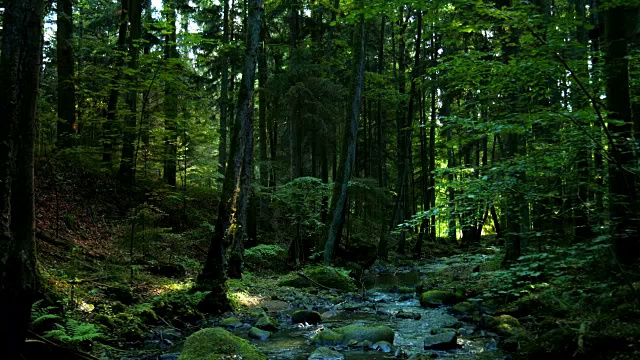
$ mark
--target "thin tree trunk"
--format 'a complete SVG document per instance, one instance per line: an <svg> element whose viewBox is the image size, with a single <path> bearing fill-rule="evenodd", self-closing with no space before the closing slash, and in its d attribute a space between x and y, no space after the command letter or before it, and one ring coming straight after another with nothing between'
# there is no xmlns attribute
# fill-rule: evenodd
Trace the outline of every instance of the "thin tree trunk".
<svg viewBox="0 0 640 360"><path fill-rule="evenodd" d="M251 0L249 4L248 23L249 27L244 65L237 103L237 118L234 125L234 133L232 138L230 162L226 168L223 198L221 199L220 208L232 205L218 216L228 214L227 219L219 220L216 224L214 236L227 234L231 236L231 246L229 262L229 276L233 278L240 278L242 274L244 244L248 236L248 224L247 219L253 169L254 135L253 119L254 115L254 85L262 12L262 0ZM224 241L224 236L212 239L212 244ZM221 226L222 234L219 235L218 224L221 220L228 226ZM205 268L210 265L208 258ZM233 220L234 228L230 229ZM213 250L218 249L217 245Z"/></svg>
<svg viewBox="0 0 640 360"><path fill-rule="evenodd" d="M354 59L354 85L349 121L345 123L345 135L341 153L341 159L331 201L331 214L328 220L326 241L323 248L324 264L330 264L334 254L336 242L340 237L339 230L341 218L344 216L346 205L348 184L352 171L355 159L356 144L358 131L358 124L360 116L362 94L364 86L365 51L365 27L364 14L361 14L359 22L355 30L353 59ZM363 7L362 0L358 4Z"/></svg>
<svg viewBox="0 0 640 360"><path fill-rule="evenodd" d="M222 62L220 95L219 104L220 113L219 136L220 136L218 153L219 169L220 173L224 174L227 160L227 123L229 102L228 95L229 71L229 56L225 53L222 57L221 62ZM229 35L230 31L229 26L229 0L223 0L223 27L222 42L224 47L228 46L229 42Z"/></svg>
<svg viewBox="0 0 640 360"><path fill-rule="evenodd" d="M71 147L73 143L73 136L75 132L75 113L76 103L75 94L73 38L73 12L71 0L57 0L57 18L56 22L57 28L56 34L57 48L58 97L57 102L58 107L57 138L57 147L61 149Z"/></svg>
<svg viewBox="0 0 640 360"><path fill-rule="evenodd" d="M177 91L175 87L174 79L169 79L165 84L164 104L165 124L165 132L164 169L163 177L167 184L175 188L176 184L177 166L177 145L178 137L177 132L178 100ZM164 49L164 57L167 69L171 72L179 71L179 67L177 63L179 56L176 44L176 4L171 0L164 0L164 12L167 24Z"/></svg>
<svg viewBox="0 0 640 360"><path fill-rule="evenodd" d="M121 77L121 71L118 71L124 64L124 58L122 54L126 49L126 40L128 24L128 0L121 0L121 7L117 47L116 49L115 66L118 70L114 76L110 82L110 89L107 107L106 121L103 124L103 153L102 157L103 165L109 169L112 167L113 147L115 140L115 135L113 132L117 111L117 105L119 97L119 89L118 84Z"/></svg>
<svg viewBox="0 0 640 360"><path fill-rule="evenodd" d="M122 185L132 185L135 179L134 156L136 134L137 114L137 100L138 94L134 85L137 80L137 75L133 74L129 76L130 86L135 90L130 90L127 95L126 100L129 109L129 113L126 118L123 134L123 139L122 152L119 170L119 180ZM141 33L141 13L142 9L140 0L131 0L129 11L130 27L129 50L129 67L132 73L136 73L138 69L139 47L139 41Z"/></svg>

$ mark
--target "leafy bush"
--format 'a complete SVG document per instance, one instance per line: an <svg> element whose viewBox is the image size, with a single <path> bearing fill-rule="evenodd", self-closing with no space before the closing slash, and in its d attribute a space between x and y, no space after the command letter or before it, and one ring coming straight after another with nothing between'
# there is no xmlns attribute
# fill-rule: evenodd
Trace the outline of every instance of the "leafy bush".
<svg viewBox="0 0 640 360"><path fill-rule="evenodd" d="M546 288L552 284L563 288L572 284L577 284L581 287L585 287L584 277L590 273L594 273L605 264L606 251L610 245L609 237L603 236L593 240L567 247L555 248L547 248L545 252L522 256L513 264L509 268L496 271L488 281L481 297L487 299L503 298L509 301L531 293L537 289ZM483 273L474 273L475 277Z"/></svg>
<svg viewBox="0 0 640 360"><path fill-rule="evenodd" d="M287 251L283 248L277 245L266 245L262 244L245 250L244 258L246 267L252 271L262 270L285 271L287 267L286 261Z"/></svg>

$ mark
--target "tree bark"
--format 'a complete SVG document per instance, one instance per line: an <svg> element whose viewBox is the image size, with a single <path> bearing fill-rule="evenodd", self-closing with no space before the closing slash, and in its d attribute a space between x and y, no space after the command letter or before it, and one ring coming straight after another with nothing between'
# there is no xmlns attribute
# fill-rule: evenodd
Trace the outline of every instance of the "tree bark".
<svg viewBox="0 0 640 360"><path fill-rule="evenodd" d="M102 161L104 166L110 169L112 165L113 151L113 147L115 138L113 131L115 121L117 112L117 106L119 95L118 83L121 76L118 70L110 82L109 100L108 98L106 121L103 124L103 150ZM121 0L121 7L118 38L115 59L115 68L120 69L124 64L124 58L122 54L126 49L126 37L128 25L128 14L129 0Z"/></svg>
<svg viewBox="0 0 640 360"><path fill-rule="evenodd" d="M229 102L228 95L229 71L229 58L228 54L223 53L222 59L221 80L220 97L219 101L220 117L219 134L220 138L219 142L218 157L220 173L224 174L227 160L227 122ZM230 32L229 25L229 0L223 0L223 30L222 41L223 47L227 47L229 43L229 36Z"/></svg>
<svg viewBox="0 0 640 360"><path fill-rule="evenodd" d="M73 136L75 133L75 109L76 103L75 94L74 63L73 40L73 13L71 0L57 0L57 18L56 22L57 28L56 34L57 48L58 97L57 102L58 109L57 136L57 147L61 149L71 147L73 143Z"/></svg>
<svg viewBox="0 0 640 360"><path fill-rule="evenodd" d="M166 134L165 141L164 166L164 171L163 176L166 183L175 188L176 184L177 166L177 143L178 139L177 130L178 102L177 90L175 88L174 79L170 78L165 84L164 104L165 122L165 130ZM164 0L164 12L167 24L164 49L164 57L167 69L172 73L179 70L177 63L179 56L176 45L176 17L175 2L171 0Z"/></svg>
<svg viewBox="0 0 640 360"><path fill-rule="evenodd" d="M244 66L238 100L236 113L238 117L234 124L231 140L230 161L226 168L225 177L216 223L207 258L202 272L198 278L199 285L212 291L203 304L203 310L222 312L230 308L230 304L226 294L226 273L225 246L226 240L230 239L232 245L229 263L229 275L233 277L241 276L242 268L243 244L247 236L247 221L248 201L251 183L253 162L253 124L254 104L253 100L255 72L262 10L262 0L251 0L249 4L248 37Z"/></svg>
<svg viewBox="0 0 640 360"><path fill-rule="evenodd" d="M2 117L0 124L0 358L10 360L20 359L19 354L25 340L29 323L31 306L38 288L34 231L35 225L33 167L35 128L36 120L35 115L40 71L43 4L42 0L7 0L5 4L0 65L0 113Z"/></svg>
<svg viewBox="0 0 640 360"><path fill-rule="evenodd" d="M129 44L129 66L132 74L127 78L130 82L129 86L134 88L127 93L126 102L130 111L125 120L123 135L123 142L118 176L122 185L132 185L135 179L135 166L134 157L137 117L137 101L138 93L135 89L135 84L137 80L137 76L139 52L139 41L141 33L141 14L142 8L140 0L131 0L129 4L130 33Z"/></svg>
<svg viewBox="0 0 640 360"><path fill-rule="evenodd" d="M610 152L612 159L609 164L609 215L612 222L611 233L613 237L614 248L617 258L621 263L628 264L640 258L640 244L638 226L638 210L637 201L636 178L631 168L635 166L632 141L633 137L633 126L629 88L629 77L626 29L626 10L624 6L614 6L605 11L605 36L606 40L605 57L605 70L607 82L606 87L609 124L608 128L613 137L614 143Z"/></svg>
<svg viewBox="0 0 640 360"><path fill-rule="evenodd" d="M360 115L362 94L364 86L365 50L365 27L364 14L360 14L360 19L354 32L354 50L353 54L354 66L354 90L351 105L351 112L349 117L349 121L345 122L344 140L341 153L341 160L339 165L338 172L332 195L331 204L331 211L328 219L326 241L323 249L324 263L329 265L334 255L336 241L340 236L339 232L340 220L344 215L346 204L348 185L354 164L359 121ZM362 7L362 1L360 0L358 4Z"/></svg>

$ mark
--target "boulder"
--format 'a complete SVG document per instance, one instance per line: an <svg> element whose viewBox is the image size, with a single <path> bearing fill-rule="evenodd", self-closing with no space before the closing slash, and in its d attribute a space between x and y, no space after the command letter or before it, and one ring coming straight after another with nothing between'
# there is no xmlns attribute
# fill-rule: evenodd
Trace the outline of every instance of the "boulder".
<svg viewBox="0 0 640 360"><path fill-rule="evenodd" d="M271 331L278 331L279 329L279 324L274 320L270 317L268 315L264 314L258 318L254 325L254 327L264 330Z"/></svg>
<svg viewBox="0 0 640 360"><path fill-rule="evenodd" d="M442 305L452 305L458 302L458 298L453 292L440 290L431 290L423 293L420 298L420 303L422 307L438 307Z"/></svg>
<svg viewBox="0 0 640 360"><path fill-rule="evenodd" d="M358 326L350 325L336 329L336 332L342 334L343 340L348 341L353 340L360 342L367 340L373 343L376 343L380 341L386 341L390 343L393 343L395 335L393 329L387 326L379 325L381 326Z"/></svg>
<svg viewBox="0 0 640 360"><path fill-rule="evenodd" d="M457 315L464 315L472 313L474 308L472 304L468 302L464 301L466 302L461 302L452 306L450 310L451 313Z"/></svg>
<svg viewBox="0 0 640 360"><path fill-rule="evenodd" d="M320 332L313 338L312 342L317 345L324 346L331 346L338 345L342 344L342 334L330 329L326 328Z"/></svg>
<svg viewBox="0 0 640 360"><path fill-rule="evenodd" d="M325 346L321 346L314 350L310 356L309 356L308 360L344 360L344 355L337 351L335 351L330 348Z"/></svg>
<svg viewBox="0 0 640 360"><path fill-rule="evenodd" d="M447 332L443 332L432 335L427 336L424 341L424 350L447 350L454 349L458 347L457 340L457 334L453 331L449 331Z"/></svg>
<svg viewBox="0 0 640 360"><path fill-rule="evenodd" d="M358 326L348 325L350 326L341 327L334 330L326 329L313 338L313 343L318 345L327 346L337 346L335 345L346 346L353 345L359 343L363 343L366 341L372 344L382 341L385 341L391 344L393 343L395 335L393 329L387 326Z"/></svg>
<svg viewBox="0 0 640 360"><path fill-rule="evenodd" d="M386 341L381 341L374 343L371 347L371 349L382 352L387 353L391 352L392 348L392 344Z"/></svg>
<svg viewBox="0 0 640 360"><path fill-rule="evenodd" d="M248 335L249 337L255 339L260 340L264 340L268 339L271 335L271 332L254 327L253 327L249 330Z"/></svg>
<svg viewBox="0 0 640 360"><path fill-rule="evenodd" d="M507 337L514 336L524 335L525 331L517 319L510 315L502 315L491 318L488 323L490 329L499 335Z"/></svg>
<svg viewBox="0 0 640 360"><path fill-rule="evenodd" d="M296 310L292 315L292 323L313 324L318 324L322 321L322 317L320 313L314 311L306 310Z"/></svg>
<svg viewBox="0 0 640 360"><path fill-rule="evenodd" d="M237 356L245 360L267 360L267 357L246 340L240 338L221 328L217 327L215 328L205 328L189 336L186 340L181 354L178 360L211 360L227 358L231 358L231 356Z"/></svg>
<svg viewBox="0 0 640 360"><path fill-rule="evenodd" d="M231 329L238 328L243 326L243 322L241 322L238 318L234 317L230 317L224 319L220 321L219 325L224 328Z"/></svg>

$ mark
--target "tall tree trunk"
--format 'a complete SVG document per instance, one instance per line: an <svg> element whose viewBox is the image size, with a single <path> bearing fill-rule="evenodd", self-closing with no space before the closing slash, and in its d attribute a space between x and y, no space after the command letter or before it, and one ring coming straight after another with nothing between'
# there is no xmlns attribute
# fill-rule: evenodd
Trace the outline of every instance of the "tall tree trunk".
<svg viewBox="0 0 640 360"><path fill-rule="evenodd" d="M362 12L359 17L359 22L354 32L354 50L353 54L354 72L354 84L349 121L345 122L344 140L341 152L341 160L339 165L337 177L332 194L330 215L328 219L326 241L323 248L324 263L329 264L332 260L335 249L336 241L340 238L339 229L341 220L345 212L348 186L354 164L359 120L360 116L362 94L364 86L365 51L365 26L364 15ZM357 1L362 11L363 5L362 0Z"/></svg>
<svg viewBox="0 0 640 360"><path fill-rule="evenodd" d="M609 215L612 222L612 233L614 241L614 250L620 262L627 264L632 262L640 257L640 244L638 228L638 210L637 201L636 178L631 168L635 166L632 141L633 132L629 86L628 55L627 47L626 10L624 6L618 5L607 9L605 13L605 36L607 45L605 49L605 70L607 82L606 86L609 124L608 128L614 140L610 153L613 159L609 164Z"/></svg>
<svg viewBox="0 0 640 360"><path fill-rule="evenodd" d="M57 136L57 147L61 149L71 147L73 143L73 136L75 132L75 108L76 104L75 93L74 62L73 39L73 17L72 0L57 0L57 18L56 22L57 28L56 34L57 48L58 97L57 102L58 109Z"/></svg>
<svg viewBox="0 0 640 360"><path fill-rule="evenodd" d="M110 169L112 167L113 149L115 138L113 131L115 121L117 112L117 106L119 95L119 89L118 85L121 75L120 69L124 64L124 58L122 55L126 49L126 39L128 24L129 0L121 0L121 8L119 24L118 37L115 61L115 68L118 70L110 82L109 100L108 98L106 121L103 124L103 153L102 157L103 165Z"/></svg>
<svg viewBox="0 0 640 360"><path fill-rule="evenodd" d="M266 33L267 29L264 20L261 26L260 37L261 39L259 48L258 59L259 112L258 118L259 126L259 145L260 167L260 184L265 187L269 185L269 165L267 147L267 120L266 116L267 112L267 97L266 90L268 77L267 56L265 43L267 34Z"/></svg>
<svg viewBox="0 0 640 360"><path fill-rule="evenodd" d="M225 52L223 52L221 62L221 83L219 105L220 113L219 136L220 136L218 153L219 169L220 173L224 174L227 160L227 124L229 101L228 95L229 75L229 55ZM225 48L225 51L228 51L227 47L229 43L229 36L230 32L229 23L229 0L223 0L223 26L222 43Z"/></svg>
<svg viewBox="0 0 640 360"><path fill-rule="evenodd" d="M33 164L37 97L40 71L43 5L43 0L6 0L3 18L2 47L0 63L0 112L2 116L0 122L0 359L17 360L27 334L31 307L38 289L34 230L35 226Z"/></svg>
<svg viewBox="0 0 640 360"><path fill-rule="evenodd" d="M216 224L207 259L198 280L200 284L218 291L215 295L213 291L205 303L214 308L217 304L226 308L229 304L226 297L224 249L225 240L229 238L231 242L231 248L229 262L229 276L236 278L241 277L244 246L248 234L247 217L253 166L253 148L254 83L262 10L262 0L250 0L249 7L248 23L249 27L244 65L237 103L237 118L234 124L232 133L229 163L226 168L223 187Z"/></svg>
<svg viewBox="0 0 640 360"><path fill-rule="evenodd" d="M165 124L165 134L164 169L163 177L166 183L172 187L176 187L177 157L177 143L178 139L177 130L178 102L178 98L175 83L175 79L170 78L165 84L164 104ZM167 69L172 73L179 71L179 66L177 62L179 57L176 44L176 5L174 1L170 0L164 0L164 12L167 25L165 32L164 57Z"/></svg>
<svg viewBox="0 0 640 360"><path fill-rule="evenodd" d="M128 78L130 85L134 89L129 91L126 98L126 102L129 109L129 113L126 118L123 133L123 139L122 152L119 170L119 180L122 185L132 185L135 179L135 167L134 157L137 117L137 102L138 94L134 85L137 81L137 76L139 52L139 41L141 33L141 14L142 8L140 0L131 0L129 4L130 33L129 44L129 68L132 74Z"/></svg>

